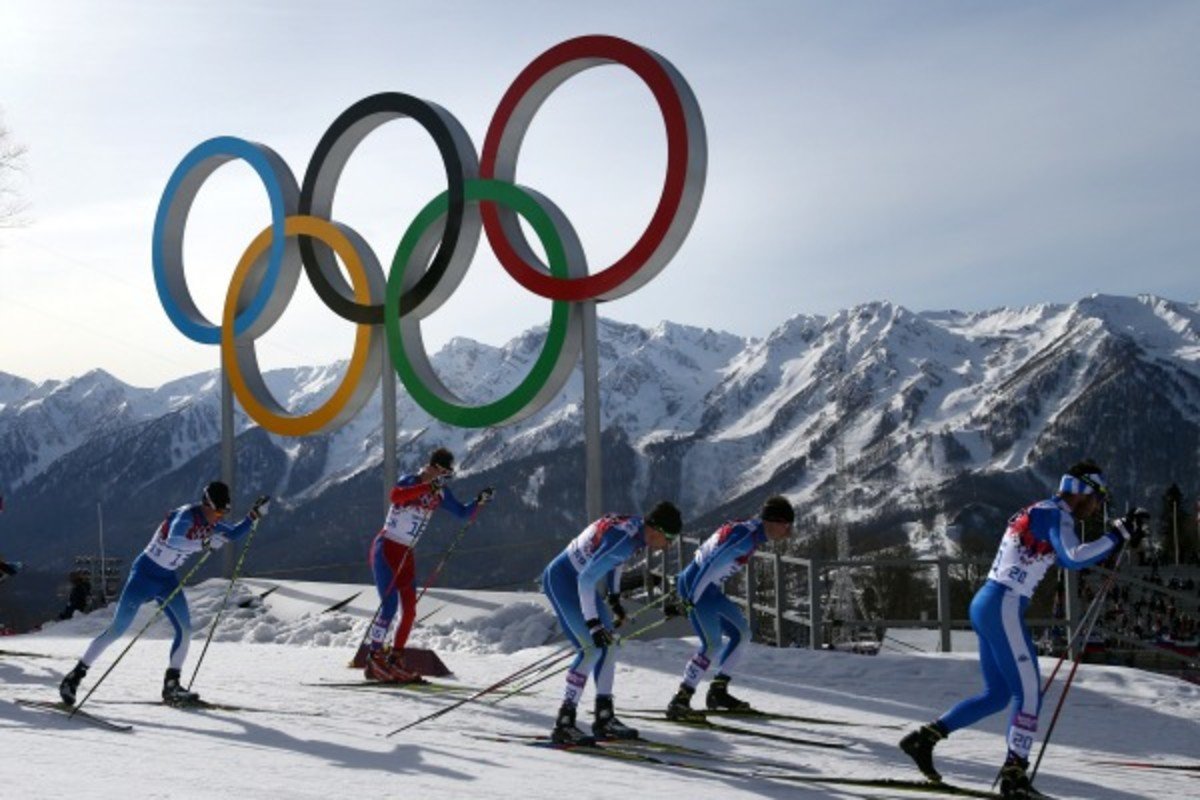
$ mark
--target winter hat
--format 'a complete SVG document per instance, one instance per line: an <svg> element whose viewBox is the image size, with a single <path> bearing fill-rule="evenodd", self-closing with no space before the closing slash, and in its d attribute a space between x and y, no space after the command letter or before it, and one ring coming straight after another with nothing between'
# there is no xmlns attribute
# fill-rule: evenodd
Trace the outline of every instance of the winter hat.
<svg viewBox="0 0 1200 800"><path fill-rule="evenodd" d="M443 469L452 471L454 458L453 454L446 448L439 447L432 452L429 460L429 464Z"/></svg>
<svg viewBox="0 0 1200 800"><path fill-rule="evenodd" d="M766 500L760 513L760 518L765 522L781 522L791 524L795 519L794 509L788 500L782 496L772 496Z"/></svg>
<svg viewBox="0 0 1200 800"><path fill-rule="evenodd" d="M205 488L203 494L203 500L204 504L218 511L228 511L231 504L231 496L229 488L225 483L219 481L215 481L208 484Z"/></svg>
<svg viewBox="0 0 1200 800"><path fill-rule="evenodd" d="M1083 461L1071 467L1060 479L1059 494L1075 494L1079 495L1098 494L1101 499L1107 499L1109 489L1100 467L1091 461Z"/></svg>
<svg viewBox="0 0 1200 800"><path fill-rule="evenodd" d="M646 516L644 521L645 525L655 527L669 537L674 537L682 531L682 518L679 509L673 504L667 501L662 501L656 505L652 511Z"/></svg>

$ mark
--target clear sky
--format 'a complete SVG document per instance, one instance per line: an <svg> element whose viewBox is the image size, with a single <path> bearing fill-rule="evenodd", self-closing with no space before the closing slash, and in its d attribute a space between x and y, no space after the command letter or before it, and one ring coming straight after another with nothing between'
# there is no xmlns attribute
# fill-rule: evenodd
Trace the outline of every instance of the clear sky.
<svg viewBox="0 0 1200 800"><path fill-rule="evenodd" d="M375 91L402 91L434 101L458 116L479 149L497 102L519 71L542 51L569 37L599 32L629 38L669 58L689 81L704 111L709 143L708 187L692 235L666 271L634 295L606 304L601 314L647 326L665 319L757 337L796 313L827 313L868 300L887 299L917 310L1070 302L1094 291L1200 300L1200 4L1188 2L701 2L393 2L0 0L0 114L18 142L27 145L24 228L0 231L0 370L35 380L69 377L98 366L141 386L217 366L218 350L192 343L171 326L155 294L150 261L151 230L161 191L180 158L203 139L228 134L268 144L284 157L299 180L324 129L350 104ZM656 201L667 156L662 125L649 91L627 69L609 66L578 75L552 95L534 120L522 150L517 179L554 199L570 216L594 268L622 254L642 230ZM353 156L338 190L334 216L360 231L386 264L414 212L445 188L436 149L416 125L397 121L375 132ZM185 252L188 280L203 311L217 319L232 269L250 239L270 221L264 191L249 167L235 163L221 168L202 190L189 223ZM496 263L484 241L462 288L423 328L433 349L459 334L497 345L548 316L549 304L524 292ZM324 307L302 277L295 301L259 347L264 367L325 363L348 356L353 328Z"/></svg>

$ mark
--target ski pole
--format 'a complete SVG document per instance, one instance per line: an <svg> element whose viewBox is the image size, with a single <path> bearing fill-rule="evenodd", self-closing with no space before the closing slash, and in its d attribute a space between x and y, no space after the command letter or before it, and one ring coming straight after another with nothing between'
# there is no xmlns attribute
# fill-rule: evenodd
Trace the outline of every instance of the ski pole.
<svg viewBox="0 0 1200 800"><path fill-rule="evenodd" d="M467 697L457 701L437 711L422 717L390 732L384 736L389 737L430 720L437 718L502 687L537 669L547 662L556 662L574 654L574 647L569 647L555 651L539 658L532 663L524 667Z"/></svg>
<svg viewBox="0 0 1200 800"><path fill-rule="evenodd" d="M416 598L415 603L419 604L421 599L429 588L434 585L442 569L446 564L474 521L481 507L477 506L472 513L471 517L467 521L461 528L444 555L431 574L426 580Z"/></svg>
<svg viewBox="0 0 1200 800"><path fill-rule="evenodd" d="M512 696L523 692L563 672L568 667L561 667L531 680L511 690L492 702L491 705L496 705ZM631 633L616 640L615 644L619 646L625 641L665 624L668 620L664 618L655 621Z"/></svg>
<svg viewBox="0 0 1200 800"><path fill-rule="evenodd" d="M1062 654L1042 687L1041 693L1043 697L1048 693L1058 671L1075 643L1089 622L1098 612L1100 606L1099 601L1108 592L1115 580L1116 573L1112 572L1108 577L1098 593L1089 605L1080 621L1080 623L1070 637ZM1086 647L1086 640L1083 646Z"/></svg>
<svg viewBox="0 0 1200 800"><path fill-rule="evenodd" d="M205 642L186 690L190 691L197 676L215 632L217 626L241 572L247 554L256 532L261 516L255 518L231 577L226 593L209 629Z"/></svg>
<svg viewBox="0 0 1200 800"><path fill-rule="evenodd" d="M1058 701L1049 726L1030 775L1030 783L1036 775L1068 693L1083 655L1092 630L1099 617L1099 611L1096 612L1087 627L1087 631L1083 639L1084 646L1080 648L1069 673ZM1097 596L1097 607L1102 606L1102 600L1106 595L1115 581L1116 569L1103 586L1101 591ZM1121 563L1119 558L1117 567Z"/></svg>
<svg viewBox="0 0 1200 800"><path fill-rule="evenodd" d="M627 617L622 621L631 623L644 613L661 604L665 601L667 596L663 595L659 599L645 605ZM540 668L525 676L525 678L530 678L535 674L539 675L546 670L551 668L557 661L544 665ZM635 631L624 638L629 638L638 635L642 632L665 622L665 619L660 622ZM573 644L563 650L568 655L574 654L577 650ZM511 694L506 694L491 702L490 705L495 705L507 698ZM529 683L516 689L511 693L518 693L534 683ZM562 670L556 670L553 674L557 674ZM539 682L543 679L539 677L535 682Z"/></svg>
<svg viewBox="0 0 1200 800"><path fill-rule="evenodd" d="M134 645L156 620L166 607L184 588L186 583L199 570L214 550L206 549L197 562L179 582L177 586L162 602L151 617L130 641L110 666L101 676L78 704L72 709L70 716L74 715L87 701Z"/></svg>

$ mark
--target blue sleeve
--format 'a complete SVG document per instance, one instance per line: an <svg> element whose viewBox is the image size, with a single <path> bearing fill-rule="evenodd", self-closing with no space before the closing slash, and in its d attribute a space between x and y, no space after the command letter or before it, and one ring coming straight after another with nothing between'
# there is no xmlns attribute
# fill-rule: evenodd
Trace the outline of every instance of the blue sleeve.
<svg viewBox="0 0 1200 800"><path fill-rule="evenodd" d="M461 503L452 493L448 487L443 487L442 492L442 500L440 507L449 511L461 519L467 519L471 517L475 510L477 504L473 501L466 504Z"/></svg>
<svg viewBox="0 0 1200 800"><path fill-rule="evenodd" d="M686 599L694 603L705 590L709 584L724 577L731 564L754 547L754 541L751 530L746 527L742 527L724 542L720 544L707 562L701 568L693 581L691 596Z"/></svg>
<svg viewBox="0 0 1200 800"><path fill-rule="evenodd" d="M1122 540L1119 534L1110 531L1098 540L1086 543L1080 543L1075 533L1073 521L1068 515L1049 509L1035 509L1030 515L1031 529L1037 534L1044 532L1048 537L1062 566L1071 569L1082 569L1100 562L1114 551Z"/></svg>
<svg viewBox="0 0 1200 800"><path fill-rule="evenodd" d="M595 616L595 609L591 608L594 604L585 601L593 598L596 584L603 578L609 578L611 573L627 559L633 550L633 540L627 533L617 536L606 536L585 567L579 572L577 585L581 600L581 609L588 615Z"/></svg>
<svg viewBox="0 0 1200 800"><path fill-rule="evenodd" d="M187 535L193 524L193 513L190 509L175 513L170 523L166 539L168 543L173 545L178 542L187 540Z"/></svg>
<svg viewBox="0 0 1200 800"><path fill-rule="evenodd" d="M231 541L237 541L244 537L252 528L253 522L249 516L248 516L235 525L223 522L218 522L214 525L214 529L219 532Z"/></svg>

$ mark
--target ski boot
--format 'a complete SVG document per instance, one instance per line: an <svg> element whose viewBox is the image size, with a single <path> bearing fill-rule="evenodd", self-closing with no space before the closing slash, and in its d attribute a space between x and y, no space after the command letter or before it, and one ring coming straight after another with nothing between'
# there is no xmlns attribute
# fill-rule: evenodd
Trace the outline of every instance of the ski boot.
<svg viewBox="0 0 1200 800"><path fill-rule="evenodd" d="M672 720L686 722L701 722L705 720L704 712L690 708L690 702L695 690L685 684L681 684L679 689L666 708L666 718Z"/></svg>
<svg viewBox="0 0 1200 800"><path fill-rule="evenodd" d="M1000 773L1000 795L1007 800L1033 800L1046 797L1033 788L1027 772L1028 760L1010 752L1007 760Z"/></svg>
<svg viewBox="0 0 1200 800"><path fill-rule="evenodd" d="M68 706L74 706L78 689L81 682L88 672L88 666L79 660L76 665L62 680L59 687L59 691L62 702Z"/></svg>
<svg viewBox="0 0 1200 800"><path fill-rule="evenodd" d="M424 679L416 672L408 669L401 658L396 656L394 652L385 652L381 650L375 650L368 655L364 673L365 677L369 680L385 683L425 683Z"/></svg>
<svg viewBox="0 0 1200 800"><path fill-rule="evenodd" d="M597 695L595 701L594 721L592 726L592 730L595 739L600 740L608 739L629 740L639 738L638 731L628 726L615 717L613 705L613 697L609 695Z"/></svg>
<svg viewBox="0 0 1200 800"><path fill-rule="evenodd" d="M734 711L750 711L752 706L749 702L736 698L728 692L730 677L719 673L711 682L706 697L706 707L710 710L724 709Z"/></svg>
<svg viewBox="0 0 1200 800"><path fill-rule="evenodd" d="M200 698L198 693L185 690L180 683L180 669L168 668L165 673L162 694L163 702L169 705L178 706L184 706L198 703Z"/></svg>
<svg viewBox="0 0 1200 800"><path fill-rule="evenodd" d="M551 737L552 742L559 745L576 746L586 746L595 744L595 738L586 734L576 726L576 706L565 701L560 708Z"/></svg>
<svg viewBox="0 0 1200 800"><path fill-rule="evenodd" d="M933 765L933 749L939 741L949 735L939 720L921 727L900 739L899 746L915 763L921 772L930 780L936 782L941 782L942 778Z"/></svg>

